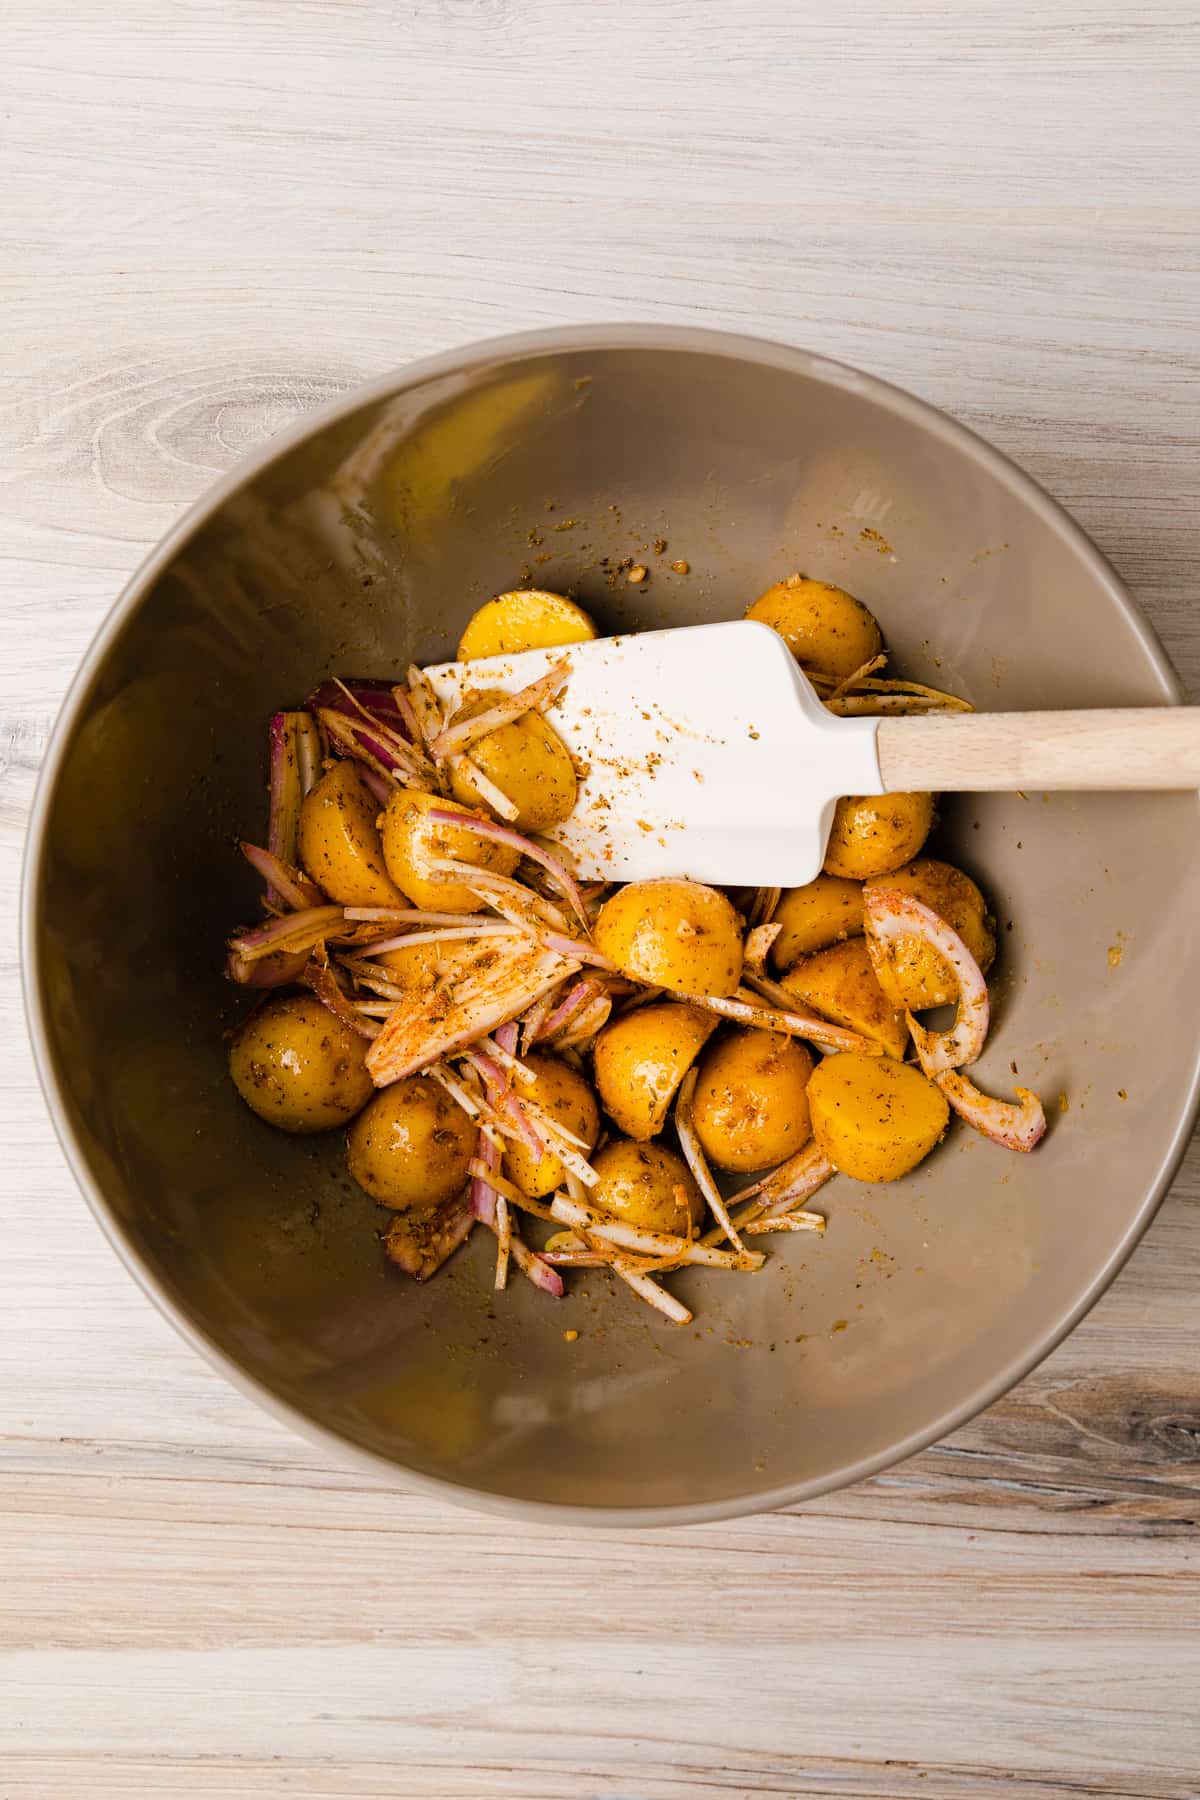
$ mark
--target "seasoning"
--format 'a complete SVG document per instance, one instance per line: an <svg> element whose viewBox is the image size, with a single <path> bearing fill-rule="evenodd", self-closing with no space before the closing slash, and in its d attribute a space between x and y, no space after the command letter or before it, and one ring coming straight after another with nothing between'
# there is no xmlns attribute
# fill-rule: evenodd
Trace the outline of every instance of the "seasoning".
<svg viewBox="0 0 1200 1800"><path fill-rule="evenodd" d="M647 569L642 564L636 564L629 568L627 575L627 580L631 583L643 583L647 578Z"/></svg>

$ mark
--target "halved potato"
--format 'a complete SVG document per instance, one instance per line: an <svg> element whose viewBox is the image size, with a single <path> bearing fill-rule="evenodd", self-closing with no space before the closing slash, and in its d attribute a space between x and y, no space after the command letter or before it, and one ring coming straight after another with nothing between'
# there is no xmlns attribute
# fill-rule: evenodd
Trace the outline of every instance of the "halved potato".
<svg viewBox="0 0 1200 1800"><path fill-rule="evenodd" d="M790 969L802 956L823 949L834 942L863 933L863 899L861 883L823 872L805 886L784 891L772 917L772 923L778 923L782 928L771 949L771 960L778 970Z"/></svg>
<svg viewBox="0 0 1200 1800"><path fill-rule="evenodd" d="M860 881L895 871L917 856L934 822L933 796L928 793L893 793L880 796L845 796L837 802L824 862L825 873Z"/></svg>
<svg viewBox="0 0 1200 1800"><path fill-rule="evenodd" d="M780 985L799 1002L831 1021L880 1043L890 1056L902 1059L908 1049L909 1035L902 1011L898 1010L879 984L865 939L859 936L833 945L802 959L782 979Z"/></svg>
<svg viewBox="0 0 1200 1800"><path fill-rule="evenodd" d="M312 994L274 996L257 1008L235 1033L230 1047L230 1074L240 1096L260 1118L282 1130L297 1134L323 1131L346 1123L366 1104L374 1088L364 1064L367 1041L346 1027Z"/></svg>
<svg viewBox="0 0 1200 1800"><path fill-rule="evenodd" d="M795 573L769 587L747 610L747 617L768 624L781 635L802 667L843 680L882 650L882 635L876 619L863 604L841 588Z"/></svg>
<svg viewBox="0 0 1200 1800"><path fill-rule="evenodd" d="M716 1015L685 1003L661 1002L638 1007L604 1027L595 1042L594 1073L600 1100L619 1128L631 1139L644 1142L661 1132L682 1078L720 1022Z"/></svg>
<svg viewBox="0 0 1200 1800"><path fill-rule="evenodd" d="M814 1071L807 1090L814 1137L825 1156L840 1172L863 1182L890 1182L909 1172L937 1145L945 1130L950 1111L944 1095L918 1069L886 1057L873 1058L854 1054L839 1054L825 1058Z"/></svg>
<svg viewBox="0 0 1200 1800"><path fill-rule="evenodd" d="M636 1143L622 1138L606 1146L591 1162L601 1181L589 1191L589 1202L596 1210L644 1229L687 1236L689 1227L699 1227L705 1205L685 1162L678 1154L657 1143Z"/></svg>
<svg viewBox="0 0 1200 1800"><path fill-rule="evenodd" d="M894 889L914 896L945 920L959 935L985 975L995 958L996 938L984 897L973 880L953 865L931 858L921 858L867 884L866 889ZM872 941L873 962L880 985L895 1004L915 1012L951 1003L957 996L957 984L942 958L920 939L913 937L889 940L886 956L878 954Z"/></svg>
<svg viewBox="0 0 1200 1800"><path fill-rule="evenodd" d="M598 1138L600 1125L599 1111L590 1086L581 1074L560 1058L539 1054L524 1056L524 1062L536 1075L535 1083L515 1083L515 1094L532 1099L568 1131L585 1140L586 1147L580 1153L587 1156ZM510 1180L528 1196L535 1198L554 1192L566 1179L566 1167L556 1155L548 1154L538 1157L526 1146L510 1141L505 1149L503 1167Z"/></svg>
<svg viewBox="0 0 1200 1800"><path fill-rule="evenodd" d="M743 951L740 920L728 898L713 888L687 880L656 879L626 884L603 905L594 928L594 943L623 973L640 982L686 994L730 996L741 978Z"/></svg>
<svg viewBox="0 0 1200 1800"><path fill-rule="evenodd" d="M459 661L594 640L598 634L593 622L585 610L565 596L533 589L506 592L488 601L473 614L462 635L457 651Z"/></svg>
<svg viewBox="0 0 1200 1800"><path fill-rule="evenodd" d="M575 806L577 787L575 768L564 744L540 713L534 710L469 744L466 755L519 810L513 824L524 832L539 832L567 818ZM481 811L492 810L472 779L470 770L459 763L451 776L452 790L461 803ZM506 696L499 690L488 690L471 697L455 715L455 723L474 717Z"/></svg>
<svg viewBox="0 0 1200 1800"><path fill-rule="evenodd" d="M435 860L446 859L510 876L519 861L519 852L509 846L448 825L431 823L428 816L431 811L451 811L478 818L479 814L453 800L413 789L397 789L389 801L382 821L382 848L387 870L393 882L414 906L427 910L474 913L485 904L466 883L439 877L431 866Z"/></svg>
<svg viewBox="0 0 1200 1800"><path fill-rule="evenodd" d="M405 900L387 873L377 821L381 808L349 760L339 760L317 782L302 803L298 832L299 856L304 869L334 903L349 906L402 906Z"/></svg>
<svg viewBox="0 0 1200 1800"><path fill-rule="evenodd" d="M718 1040L706 1053L700 1065L693 1103L693 1124L708 1161L725 1170L754 1171L780 1163L806 1143L812 1134L806 1093L814 1062L808 1050L794 1039L764 1030L738 1030Z"/></svg>
<svg viewBox="0 0 1200 1800"><path fill-rule="evenodd" d="M478 1138L476 1125L438 1083L423 1075L414 1075L385 1087L355 1120L348 1135L347 1153L350 1175L375 1201L394 1210L430 1211L463 1188Z"/></svg>

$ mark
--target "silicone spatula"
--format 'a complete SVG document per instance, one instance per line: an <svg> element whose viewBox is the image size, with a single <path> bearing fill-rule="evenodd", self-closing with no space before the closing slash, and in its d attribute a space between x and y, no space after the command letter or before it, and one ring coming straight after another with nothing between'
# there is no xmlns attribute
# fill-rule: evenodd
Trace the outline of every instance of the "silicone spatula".
<svg viewBox="0 0 1200 1800"><path fill-rule="evenodd" d="M1125 710L842 718L827 711L778 634L759 622L746 620L650 632L427 669L438 698L452 708L466 689L514 692L565 660L571 669L565 689L545 715L584 771L574 814L551 835L569 851L580 877L626 881L673 875L719 884L797 886L820 872L837 797L902 791L1139 790L1200 788L1200 708L1169 707Z"/></svg>

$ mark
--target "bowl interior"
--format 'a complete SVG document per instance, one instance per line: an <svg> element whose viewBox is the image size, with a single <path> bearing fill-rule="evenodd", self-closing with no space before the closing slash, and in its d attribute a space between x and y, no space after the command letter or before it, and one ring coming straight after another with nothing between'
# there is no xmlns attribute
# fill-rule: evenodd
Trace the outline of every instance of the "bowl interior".
<svg viewBox="0 0 1200 1800"><path fill-rule="evenodd" d="M263 830L266 717L328 672L385 673L450 654L469 610L495 591L527 583L572 591L612 630L735 617L772 580L796 567L846 586L877 612L899 667L992 709L1161 703L1173 696L1163 661L1095 553L1038 492L972 439L902 396L795 353L646 333L482 352L399 385L316 430L231 491L149 578L109 631L64 725L33 890L35 981L44 1013L48 1070L85 1175L151 1285L196 1334L307 1420L404 1467L491 1496L592 1507L729 1509L828 1485L937 1430L1004 1384L1054 1338L1130 1242L1170 1161L1195 1074L1198 981L1194 796L950 799L937 843L981 880L999 921L996 1022L978 1080L1004 1094L1018 1077L1045 1097L1053 1129L1034 1157L1013 1157L958 1128L928 1164L893 1188L830 1184L826 1240L776 1240L767 1269L752 1279L709 1273L671 1278L698 1316L676 1330L594 1274L557 1305L520 1283L496 1297L482 1233L425 1289L386 1269L376 1243L382 1215L345 1175L340 1138L293 1141L258 1123L227 1083L223 1034L245 1007L221 977L223 935L255 911L256 885L234 852L234 838ZM643 592L618 573L629 556L653 571Z"/></svg>

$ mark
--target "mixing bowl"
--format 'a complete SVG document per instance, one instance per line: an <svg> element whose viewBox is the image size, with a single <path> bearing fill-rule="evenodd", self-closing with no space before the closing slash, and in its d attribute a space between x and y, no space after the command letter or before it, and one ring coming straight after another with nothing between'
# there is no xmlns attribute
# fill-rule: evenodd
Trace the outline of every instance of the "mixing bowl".
<svg viewBox="0 0 1200 1800"><path fill-rule="evenodd" d="M929 1162L895 1187L828 1186L826 1239L774 1240L768 1266L753 1278L694 1270L671 1279L697 1320L676 1329L591 1273L558 1303L522 1284L494 1296L490 1244L475 1239L425 1288L383 1265L375 1206L345 1176L340 1138L288 1139L257 1121L227 1082L224 1034L246 1004L222 978L223 934L256 912L257 886L233 844L264 829L266 718L329 672L386 673L452 654L464 618L488 595L526 583L575 592L607 631L734 617L772 580L797 568L848 587L878 614L900 669L993 709L1163 704L1179 698L1168 664L1114 573L1076 526L1030 479L945 415L876 380L795 349L707 332L637 326L536 332L429 360L352 395L265 448L216 487L151 556L100 633L63 709L35 806L25 890L29 1011L42 1077L69 1159L102 1225L145 1288L190 1341L244 1389L342 1455L481 1504L599 1522L693 1520L789 1502L856 1480L944 1434L1020 1378L1080 1318L1122 1264L1167 1187L1194 1115L1200 999L1195 796L967 797L947 803L942 843L985 886L999 921L995 1024L978 1080L1005 1095L1017 1077L1043 1094L1053 1125L1035 1155L1012 1156L959 1127ZM617 566L629 557L651 569L645 587L631 586Z"/></svg>

